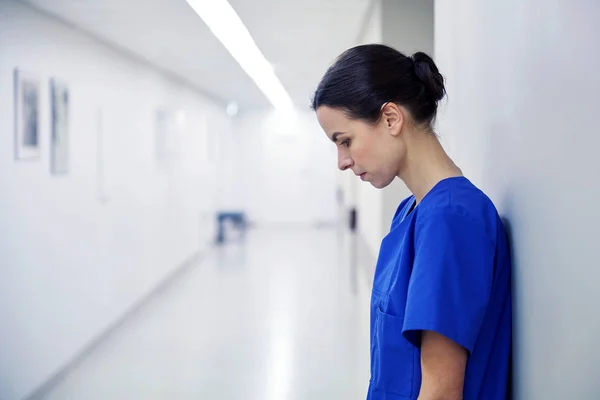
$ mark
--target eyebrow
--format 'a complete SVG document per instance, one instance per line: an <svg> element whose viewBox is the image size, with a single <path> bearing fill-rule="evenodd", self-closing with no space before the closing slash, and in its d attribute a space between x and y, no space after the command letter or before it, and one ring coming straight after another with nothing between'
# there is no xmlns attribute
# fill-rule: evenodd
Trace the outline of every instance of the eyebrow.
<svg viewBox="0 0 600 400"><path fill-rule="evenodd" d="M336 143L338 139L338 136L347 133L345 132L334 132L331 139L334 143Z"/></svg>

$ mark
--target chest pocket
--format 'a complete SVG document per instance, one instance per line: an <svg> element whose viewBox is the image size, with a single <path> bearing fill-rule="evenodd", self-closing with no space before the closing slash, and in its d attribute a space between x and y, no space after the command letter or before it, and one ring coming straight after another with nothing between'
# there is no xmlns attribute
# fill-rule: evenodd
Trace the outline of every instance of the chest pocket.
<svg viewBox="0 0 600 400"><path fill-rule="evenodd" d="M373 329L373 334L371 348L371 384L385 392L408 398L411 397L414 372L414 347L402 336L403 319L383 312L379 305L375 309L376 314Z"/></svg>

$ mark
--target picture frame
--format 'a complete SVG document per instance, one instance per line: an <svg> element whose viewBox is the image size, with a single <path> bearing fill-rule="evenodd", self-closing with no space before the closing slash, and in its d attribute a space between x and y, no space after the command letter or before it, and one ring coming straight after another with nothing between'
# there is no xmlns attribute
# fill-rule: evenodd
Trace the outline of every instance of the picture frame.
<svg viewBox="0 0 600 400"><path fill-rule="evenodd" d="M50 81L51 128L50 153L50 167L52 175L63 175L68 173L69 169L69 136L70 94L67 85L63 82L53 77Z"/></svg>
<svg viewBox="0 0 600 400"><path fill-rule="evenodd" d="M40 143L41 139L40 112L40 102L41 98L40 93L41 86L39 77L33 73L24 71L18 68L14 68L13 72L14 92L14 156L16 160L36 160L40 158Z"/></svg>

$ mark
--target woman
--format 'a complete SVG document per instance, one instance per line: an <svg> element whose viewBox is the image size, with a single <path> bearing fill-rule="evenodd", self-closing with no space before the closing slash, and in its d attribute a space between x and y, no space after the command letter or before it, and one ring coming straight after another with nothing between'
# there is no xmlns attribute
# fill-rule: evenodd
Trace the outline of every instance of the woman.
<svg viewBox="0 0 600 400"><path fill-rule="evenodd" d="M444 81L432 59L421 51L409 57L385 45L361 45L344 52L328 70L316 90L312 106L326 135L338 146L338 163L341 170L349 170L377 188L384 188L398 176L414 194L401 202L391 223L390 232L382 241L374 278L371 301L371 378L367 398L371 400L388 399L448 400L459 399L503 400L508 396L509 364L511 344L511 269L508 243L502 222L491 200L469 181L444 151L432 129L438 103L445 95Z"/></svg>

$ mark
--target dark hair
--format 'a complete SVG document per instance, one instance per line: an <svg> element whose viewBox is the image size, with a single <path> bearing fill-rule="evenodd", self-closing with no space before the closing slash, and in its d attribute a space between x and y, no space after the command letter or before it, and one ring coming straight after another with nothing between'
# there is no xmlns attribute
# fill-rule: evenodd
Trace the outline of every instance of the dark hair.
<svg viewBox="0 0 600 400"><path fill-rule="evenodd" d="M431 57L420 51L409 57L388 46L380 44L369 44L353 47L341 54L329 68L319 84L312 101L312 109L316 110L321 106L343 109L350 118L364 120L371 123L377 122L381 115L381 107L388 102L394 102L407 108L417 124L431 124L437 114L437 103L445 96L444 79Z"/></svg>

